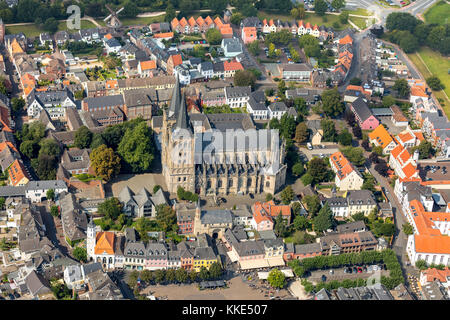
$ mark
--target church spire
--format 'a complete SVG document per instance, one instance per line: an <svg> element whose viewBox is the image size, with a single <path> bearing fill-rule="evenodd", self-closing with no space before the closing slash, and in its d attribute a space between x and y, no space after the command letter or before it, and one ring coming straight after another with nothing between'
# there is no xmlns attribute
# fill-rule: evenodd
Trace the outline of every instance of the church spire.
<svg viewBox="0 0 450 320"><path fill-rule="evenodd" d="M173 116L176 112L180 103L181 99L181 91L178 74L176 77L176 82L174 87L168 114L169 118Z"/></svg>
<svg viewBox="0 0 450 320"><path fill-rule="evenodd" d="M178 113L176 116L176 128L179 129L189 129L188 123L187 112L187 108L185 99L185 95L183 93L182 98L181 103L180 103L177 111Z"/></svg>

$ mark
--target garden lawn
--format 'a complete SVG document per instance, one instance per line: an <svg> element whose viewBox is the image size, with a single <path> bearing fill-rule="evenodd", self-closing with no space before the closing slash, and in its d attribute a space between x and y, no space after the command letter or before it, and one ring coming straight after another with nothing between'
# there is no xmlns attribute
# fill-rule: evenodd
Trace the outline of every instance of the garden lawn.
<svg viewBox="0 0 450 320"><path fill-rule="evenodd" d="M357 10L343 10L345 11L349 13L349 14L365 16L372 16L374 13L366 9L360 8L355 9Z"/></svg>
<svg viewBox="0 0 450 320"><path fill-rule="evenodd" d="M349 17L350 22L351 21L361 29L365 29L372 24L372 20L374 19L368 19L357 17ZM367 23L368 20L368 25Z"/></svg>
<svg viewBox="0 0 450 320"><path fill-rule="evenodd" d="M424 17L427 23L444 24L446 24L450 22L450 4L449 4L444 1L440 1L431 7L424 13Z"/></svg>
<svg viewBox="0 0 450 320"><path fill-rule="evenodd" d="M437 52L425 47L420 49L417 53L412 54L408 54L409 57L413 62L425 78L427 78L433 75L437 76L441 81L445 87L444 91L437 91L433 91L436 97L444 100L445 104L443 107L446 114L449 119L450 117L450 100L445 96L444 92L450 97L450 77L448 74L448 70L450 70L450 58L444 57L438 52ZM420 56L422 60L418 57ZM421 61L423 60L425 64Z"/></svg>
<svg viewBox="0 0 450 320"><path fill-rule="evenodd" d="M121 19L121 21L124 26L137 25L148 25L152 23L159 22L164 22L165 15L163 13L163 15L151 17L144 17L140 18L138 17L129 19L125 18Z"/></svg>
<svg viewBox="0 0 450 320"><path fill-rule="evenodd" d="M6 34L16 34L22 32L28 37L36 37L38 36L45 31L39 28L34 24L28 24L30 25L26 25L8 26L6 28ZM92 22L85 20L81 20L81 28L84 29L90 28L94 28L95 26ZM65 30L69 32L73 32L75 30L67 30L67 25L65 21L63 21L59 23L58 27L58 31L62 31Z"/></svg>
<svg viewBox="0 0 450 320"><path fill-rule="evenodd" d="M317 24L318 26L323 25L327 27L331 27L335 21L340 23L340 27L334 29L338 30L342 30L350 27L349 23L342 25L339 20L339 15L334 15L328 14L322 17L314 13L307 12L305 16L304 23L310 22L312 25ZM275 19L273 20L279 19L282 21L289 21L289 22L293 20L291 16L289 15L273 14L269 12L263 11L259 11L257 16L260 20L267 19ZM323 20L325 16L327 20L325 23Z"/></svg>

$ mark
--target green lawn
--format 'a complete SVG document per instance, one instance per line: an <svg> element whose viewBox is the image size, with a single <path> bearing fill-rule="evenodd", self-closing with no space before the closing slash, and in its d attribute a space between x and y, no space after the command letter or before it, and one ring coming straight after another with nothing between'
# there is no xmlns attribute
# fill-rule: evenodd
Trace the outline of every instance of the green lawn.
<svg viewBox="0 0 450 320"><path fill-rule="evenodd" d="M339 28L334 28L333 25L334 22L339 22L339 16L335 15L328 14L323 17L319 16L314 13L306 13L305 19L303 19L304 23L310 22L312 25L317 24L318 26L323 25L328 27L332 27L337 30L342 30L351 26L348 23L343 25L341 23ZM259 11L257 16L260 20L267 19L275 19L273 20L279 19L282 21L288 21L290 22L294 19L289 15L271 14L273 13L263 11ZM328 21L324 22L324 17Z"/></svg>
<svg viewBox="0 0 450 320"><path fill-rule="evenodd" d="M450 13L450 4L449 4L444 1L440 1L431 7L424 13L424 17L427 23L445 24L449 23Z"/></svg>
<svg viewBox="0 0 450 320"><path fill-rule="evenodd" d="M365 16L372 16L374 13L366 9L360 8L355 9L357 10L343 10L345 11L349 13L349 14Z"/></svg>
<svg viewBox="0 0 450 320"><path fill-rule="evenodd" d="M444 92L450 97L450 77L447 70L450 70L450 58L442 56L441 54L437 52L425 47L420 49L417 53L413 54L408 54L408 56L413 62L425 78L427 78L432 75L436 75L441 81L445 86ZM444 100L445 101L444 110L450 119L450 102L442 91L434 91L435 96ZM426 64L425 66L419 57L419 55Z"/></svg>
<svg viewBox="0 0 450 320"><path fill-rule="evenodd" d="M365 29L369 26L373 24L373 19L368 19L357 17L349 17L349 21L350 20L361 29Z"/></svg>
<svg viewBox="0 0 450 320"><path fill-rule="evenodd" d="M40 35L40 33L45 32L45 31L39 28L35 25L33 24L29 24L31 25L10 26L6 27L6 34L16 34L22 32L28 37L35 37ZM95 26L92 22L84 20L81 20L81 28L84 29L90 28L94 28ZM66 22L60 22L58 26L58 31L67 30L67 26ZM69 30L67 31L71 32L73 31Z"/></svg>
<svg viewBox="0 0 450 320"><path fill-rule="evenodd" d="M163 15L158 16L154 17L135 18L129 19L121 19L121 21L124 26L137 25L148 25L152 23L159 22L163 22L165 17L164 13Z"/></svg>

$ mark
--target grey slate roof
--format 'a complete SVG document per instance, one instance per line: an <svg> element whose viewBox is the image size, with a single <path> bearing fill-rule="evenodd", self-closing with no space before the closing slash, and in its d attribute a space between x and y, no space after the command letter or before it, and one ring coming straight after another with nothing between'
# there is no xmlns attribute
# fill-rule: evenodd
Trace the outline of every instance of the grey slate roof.
<svg viewBox="0 0 450 320"><path fill-rule="evenodd" d="M355 112L356 113L357 113L359 117L363 122L373 115L371 109L369 109L369 108L364 100L360 97L351 103Z"/></svg>
<svg viewBox="0 0 450 320"><path fill-rule="evenodd" d="M251 86L243 87L235 86L237 87L226 87L225 89L226 97L229 98L237 98L246 97L250 96L251 92Z"/></svg>
<svg viewBox="0 0 450 320"><path fill-rule="evenodd" d="M202 210L201 215L201 223L204 224L232 224L232 219L233 221L232 215L230 210Z"/></svg>
<svg viewBox="0 0 450 320"><path fill-rule="evenodd" d="M124 104L124 100L122 95L112 95L110 96L105 96L89 98L84 99L84 101L87 105L89 109L93 108L106 107L120 106Z"/></svg>

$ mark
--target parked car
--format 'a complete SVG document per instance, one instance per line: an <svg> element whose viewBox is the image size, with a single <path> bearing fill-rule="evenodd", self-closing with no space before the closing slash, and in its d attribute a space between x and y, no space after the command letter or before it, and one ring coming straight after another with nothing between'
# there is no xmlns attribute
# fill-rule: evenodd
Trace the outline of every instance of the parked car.
<svg viewBox="0 0 450 320"><path fill-rule="evenodd" d="M321 278L322 282L325 282L327 279L328 278L324 275L323 274Z"/></svg>
<svg viewBox="0 0 450 320"><path fill-rule="evenodd" d="M334 274L334 270L332 269L330 269L329 272L330 274Z"/></svg>

